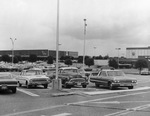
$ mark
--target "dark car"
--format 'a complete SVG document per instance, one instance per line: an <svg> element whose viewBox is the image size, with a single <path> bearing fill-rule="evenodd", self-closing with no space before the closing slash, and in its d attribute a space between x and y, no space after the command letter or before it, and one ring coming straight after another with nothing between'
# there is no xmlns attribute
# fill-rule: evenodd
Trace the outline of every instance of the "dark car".
<svg viewBox="0 0 150 116"><path fill-rule="evenodd" d="M83 76L79 73L78 68L74 67L61 67L63 68L59 68L58 78L61 79L62 85L63 87L70 88L74 86L83 86L81 87L86 88L89 83L88 82L88 78L84 76ZM54 79L56 74L54 72L52 77L49 77L53 79Z"/></svg>
<svg viewBox="0 0 150 116"><path fill-rule="evenodd" d="M133 87L137 84L137 80L134 78L133 78L126 76L124 72L120 70L103 70L99 72L98 75L94 76L90 76L90 82L95 83L96 88L97 87L101 86L108 87L111 89L114 89L116 87L128 87L129 89L133 89Z"/></svg>
<svg viewBox="0 0 150 116"><path fill-rule="evenodd" d="M0 90L10 90L14 93L16 93L16 92L17 88L16 90L17 86L17 81L13 76L11 73L8 73L0 72Z"/></svg>

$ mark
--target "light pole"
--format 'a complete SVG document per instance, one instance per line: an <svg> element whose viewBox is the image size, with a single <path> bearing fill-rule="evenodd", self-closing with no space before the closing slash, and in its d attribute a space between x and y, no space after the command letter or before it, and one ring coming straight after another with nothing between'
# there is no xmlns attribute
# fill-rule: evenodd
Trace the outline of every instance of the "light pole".
<svg viewBox="0 0 150 116"><path fill-rule="evenodd" d="M119 68L119 50L121 50L121 48L116 48L117 51L118 49L118 70Z"/></svg>
<svg viewBox="0 0 150 116"><path fill-rule="evenodd" d="M58 79L58 60L59 46L59 0L57 0L57 24L56 37L56 79Z"/></svg>
<svg viewBox="0 0 150 116"><path fill-rule="evenodd" d="M93 57L95 57L95 53L96 47L92 47L94 48L94 53Z"/></svg>
<svg viewBox="0 0 150 116"><path fill-rule="evenodd" d="M15 40L18 40L16 38L14 39L10 38L10 39L12 43L12 64L13 66L14 56L14 48Z"/></svg>
<svg viewBox="0 0 150 116"><path fill-rule="evenodd" d="M83 53L83 68L84 70L85 58L85 44L86 34L86 30L87 24L86 23L86 19L84 19L84 40Z"/></svg>
<svg viewBox="0 0 150 116"><path fill-rule="evenodd" d="M59 57L58 59L59 55L59 44L60 46L59 41L59 0L57 0L57 21L56 34L56 73L55 78L52 83L52 89L57 90L61 90L62 88L61 81L62 80L58 79L58 61Z"/></svg>

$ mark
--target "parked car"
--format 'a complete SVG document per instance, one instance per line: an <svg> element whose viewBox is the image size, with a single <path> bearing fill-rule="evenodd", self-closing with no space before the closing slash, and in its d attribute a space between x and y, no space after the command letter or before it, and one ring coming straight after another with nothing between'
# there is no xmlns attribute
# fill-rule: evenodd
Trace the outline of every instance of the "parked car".
<svg viewBox="0 0 150 116"><path fill-rule="evenodd" d="M49 82L50 84L49 78L45 75L44 75L42 70L37 68L33 68L28 70L23 70L17 78L16 78L18 82L20 87L23 85L27 86L27 88L31 87L32 86L43 85L45 89L46 87L47 89Z"/></svg>
<svg viewBox="0 0 150 116"><path fill-rule="evenodd" d="M82 76L78 70L78 68L74 67L61 67L63 68L59 68L58 74L58 78L61 79L62 85L64 87L70 88L74 86L83 86L81 87L86 88L89 83L88 82L88 78L84 76ZM54 79L56 74L55 71L52 76L52 77L49 78Z"/></svg>
<svg viewBox="0 0 150 116"><path fill-rule="evenodd" d="M0 90L10 90L14 93L16 93L17 89L16 89L18 85L17 81L12 74L7 72L8 73L2 72L0 72Z"/></svg>
<svg viewBox="0 0 150 116"><path fill-rule="evenodd" d="M133 87L137 84L137 80L134 78L133 78L126 76L124 72L120 70L103 70L99 72L98 75L94 76L90 76L90 82L95 83L95 86L98 87L100 86L109 87L109 89L113 89L117 87L128 87L129 89L133 89Z"/></svg>
<svg viewBox="0 0 150 116"><path fill-rule="evenodd" d="M147 68L143 68L145 69L141 70L141 75L150 75L150 70Z"/></svg>

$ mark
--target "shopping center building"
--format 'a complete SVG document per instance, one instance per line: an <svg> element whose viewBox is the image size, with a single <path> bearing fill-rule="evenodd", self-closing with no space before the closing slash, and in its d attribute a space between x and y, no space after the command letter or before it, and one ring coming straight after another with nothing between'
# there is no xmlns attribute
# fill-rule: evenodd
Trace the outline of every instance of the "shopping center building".
<svg viewBox="0 0 150 116"><path fill-rule="evenodd" d="M31 50L13 50L15 51L9 50L0 50L0 56L5 55L13 56L12 55L13 52L15 57L16 56L18 55L22 57L28 57L32 54L37 55L37 57L46 57L51 56L55 58L56 58L56 50L41 49L33 49ZM71 56L75 58L79 57L78 56L78 52L74 51L59 51L59 58L61 58L63 56Z"/></svg>
<svg viewBox="0 0 150 116"><path fill-rule="evenodd" d="M134 47L126 48L126 58L129 59L137 59L141 57L150 58L150 46L146 47Z"/></svg>

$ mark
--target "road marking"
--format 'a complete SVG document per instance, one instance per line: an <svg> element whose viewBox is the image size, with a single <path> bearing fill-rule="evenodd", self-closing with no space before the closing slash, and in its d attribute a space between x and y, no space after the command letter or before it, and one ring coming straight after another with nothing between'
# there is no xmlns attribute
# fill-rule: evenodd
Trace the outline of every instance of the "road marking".
<svg viewBox="0 0 150 116"><path fill-rule="evenodd" d="M145 104L147 105L142 105L137 107L131 108L126 109L126 110L113 113L105 115L106 116L120 116L131 113L136 111L145 109L150 107L150 104Z"/></svg>
<svg viewBox="0 0 150 116"><path fill-rule="evenodd" d="M92 102L90 103L101 104L115 104L128 103L132 103L130 102L135 103L146 103L150 102L150 101L113 101L103 102L99 102L95 101L97 102Z"/></svg>
<svg viewBox="0 0 150 116"><path fill-rule="evenodd" d="M33 97L38 97L40 95L35 94L25 90L17 88L17 90L24 93Z"/></svg>
<svg viewBox="0 0 150 116"><path fill-rule="evenodd" d="M132 93L130 94L122 95L109 97L97 99L89 100L76 102L71 103L67 103L66 105L70 105L81 104L91 102L93 102L105 100L116 98L124 97L129 96L138 95L139 94L150 93L150 91L148 91L146 92Z"/></svg>
<svg viewBox="0 0 150 116"><path fill-rule="evenodd" d="M63 114L51 115L52 116L68 116L73 114L70 113L61 113Z"/></svg>
<svg viewBox="0 0 150 116"><path fill-rule="evenodd" d="M146 92L143 92L135 93L124 95L122 95L110 97L97 99L84 101L76 102L68 103L66 104L53 106L47 107L36 109L24 111L13 113L8 114L4 115L1 116L17 116L18 115L19 116L23 114L31 113L40 111L53 109L56 108L60 108L65 106L79 104L91 102L103 100L106 100L116 98L128 96L142 94L146 93L150 93L150 91Z"/></svg>
<svg viewBox="0 0 150 116"><path fill-rule="evenodd" d="M3 116L17 116L18 115L19 116L23 114L31 113L41 111L48 110L56 108L58 108L66 106L67 105L57 105L55 106L46 107L42 108L36 109L24 111L13 113L8 114L4 115L0 115Z"/></svg>
<svg viewBox="0 0 150 116"><path fill-rule="evenodd" d="M105 91L96 91L92 92L94 91L90 92L82 92L83 94L92 95L98 95L103 94L114 93L127 92L134 91L145 90L150 89L150 87L141 87L139 88L126 90L119 90Z"/></svg>

